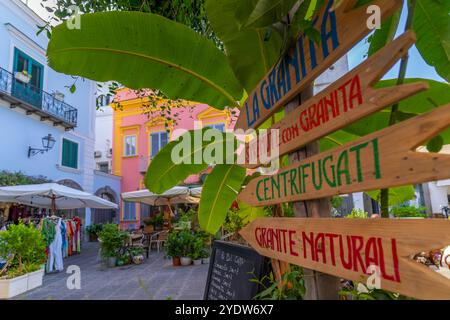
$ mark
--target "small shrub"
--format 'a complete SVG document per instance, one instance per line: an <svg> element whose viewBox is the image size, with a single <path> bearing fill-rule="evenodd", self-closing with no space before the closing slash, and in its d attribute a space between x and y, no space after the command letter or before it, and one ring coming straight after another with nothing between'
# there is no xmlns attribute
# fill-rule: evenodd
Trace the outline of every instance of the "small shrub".
<svg viewBox="0 0 450 320"><path fill-rule="evenodd" d="M403 217L427 217L426 210L426 208L421 206L422 207L408 206L398 206L391 208L390 212L393 216L398 218Z"/></svg>
<svg viewBox="0 0 450 320"><path fill-rule="evenodd" d="M16 277L26 273L32 272L38 270L45 261L46 258L45 253L46 245L42 233L31 225L27 226L21 222L17 225L11 225L8 230L0 232L0 256L5 257L11 257L10 259L7 276L10 278Z"/></svg>

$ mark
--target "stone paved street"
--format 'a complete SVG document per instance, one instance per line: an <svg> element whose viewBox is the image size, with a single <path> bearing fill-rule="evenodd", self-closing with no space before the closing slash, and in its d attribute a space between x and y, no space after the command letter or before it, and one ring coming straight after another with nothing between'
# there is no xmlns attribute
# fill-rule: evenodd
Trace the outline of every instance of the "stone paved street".
<svg viewBox="0 0 450 320"><path fill-rule="evenodd" d="M103 268L98 259L98 243L84 243L81 254L64 259L65 271L54 274L44 275L44 285L15 298L18 299L47 300L51 299L60 300L77 300L90 299L103 300L107 299L116 300L128 299L135 300L160 300L171 299L176 300L180 299L193 300L202 299L209 265L177 267L172 267L172 261L164 258L164 253L151 252L149 257L143 264L112 268ZM66 283L70 275L65 272L70 265L78 265L81 269L81 290L68 290Z"/></svg>

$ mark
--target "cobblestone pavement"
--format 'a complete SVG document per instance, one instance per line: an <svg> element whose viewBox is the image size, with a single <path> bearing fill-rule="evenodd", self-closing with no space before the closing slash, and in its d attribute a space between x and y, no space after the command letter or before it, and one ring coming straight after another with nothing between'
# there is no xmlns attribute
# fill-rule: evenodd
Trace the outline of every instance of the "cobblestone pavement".
<svg viewBox="0 0 450 320"><path fill-rule="evenodd" d="M87 299L100 300L158 300L173 299L202 300L208 270L208 265L195 266L173 267L171 260L164 258L164 253L151 252L149 258L141 265L130 265L113 268L104 268L98 260L98 243L84 243L81 254L64 259L65 270L58 273L45 275L42 286L17 297L15 299L44 300L83 300ZM81 270L81 290L68 290L66 283L70 274L66 273L67 267L71 265L78 265Z"/></svg>

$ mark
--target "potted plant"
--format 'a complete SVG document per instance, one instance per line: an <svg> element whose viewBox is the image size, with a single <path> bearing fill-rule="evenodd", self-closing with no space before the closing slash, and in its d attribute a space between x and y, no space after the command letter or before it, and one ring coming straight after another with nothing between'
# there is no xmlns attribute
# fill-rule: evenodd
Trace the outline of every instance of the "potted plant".
<svg viewBox="0 0 450 320"><path fill-rule="evenodd" d="M144 233L152 233L154 231L153 218L148 217L144 219L143 222L145 225L144 229Z"/></svg>
<svg viewBox="0 0 450 320"><path fill-rule="evenodd" d="M181 264L180 260L182 243L181 242L181 238L178 237L179 232L175 230L172 230L168 235L167 239L165 243L165 249L167 253L167 255L171 257L172 258L173 266L180 266Z"/></svg>
<svg viewBox="0 0 450 320"><path fill-rule="evenodd" d="M155 230L158 231L163 229L164 223L164 215L161 213L153 217L153 225Z"/></svg>
<svg viewBox="0 0 450 320"><path fill-rule="evenodd" d="M192 250L190 256L192 258L194 266L195 265L201 265L202 263L202 257L203 247L204 245L203 240L200 235L196 235L198 234L194 235L194 239L192 243Z"/></svg>
<svg viewBox="0 0 450 320"><path fill-rule="evenodd" d="M184 230L179 231L178 236L180 240L181 248L181 257L180 259L181 265L186 266L191 264L192 260L191 255L193 251L192 248L193 248L194 236L190 230L188 230L184 229Z"/></svg>
<svg viewBox="0 0 450 320"><path fill-rule="evenodd" d="M63 102L65 98L65 95L61 92L56 90L56 91L53 92L53 94L54 98L58 100Z"/></svg>
<svg viewBox="0 0 450 320"><path fill-rule="evenodd" d="M7 261L0 274L0 298L10 298L42 285L42 281L44 274L44 270L40 267L45 261L45 241L40 231L31 226L25 226L22 222L17 225L12 225L8 230L0 232L0 256L7 257Z"/></svg>
<svg viewBox="0 0 450 320"><path fill-rule="evenodd" d="M98 241L98 235L99 233L102 229L102 225L100 224L94 224L86 227L86 232L88 233L89 237L89 242L94 242Z"/></svg>
<svg viewBox="0 0 450 320"><path fill-rule="evenodd" d="M15 72L14 76L16 80L17 80L26 84L28 84L30 81L32 76L25 70L21 71L23 72Z"/></svg>
<svg viewBox="0 0 450 320"><path fill-rule="evenodd" d="M131 249L130 247L130 251L132 262L135 264L142 264L144 261L144 249L140 247L132 247Z"/></svg>
<svg viewBox="0 0 450 320"><path fill-rule="evenodd" d="M102 229L99 233L99 239L101 250L101 254L103 258L107 260L107 264L109 267L113 267L116 265L119 252L120 249L123 245L124 241L128 235L127 233L119 230L118 225L114 224L104 224Z"/></svg>
<svg viewBox="0 0 450 320"><path fill-rule="evenodd" d="M209 264L210 260L210 253L208 249L206 248L205 247L202 251L201 257L202 259L202 263L205 264Z"/></svg>

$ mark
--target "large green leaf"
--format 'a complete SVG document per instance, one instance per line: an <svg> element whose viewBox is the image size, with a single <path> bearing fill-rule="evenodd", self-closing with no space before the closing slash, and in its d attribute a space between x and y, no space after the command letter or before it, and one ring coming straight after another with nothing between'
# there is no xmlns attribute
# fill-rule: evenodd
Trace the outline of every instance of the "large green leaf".
<svg viewBox="0 0 450 320"><path fill-rule="evenodd" d="M202 194L199 206L199 222L202 229L214 235L219 229L225 220L228 211L231 205L236 198L238 193L245 178L246 173L246 169L235 165L224 164L215 166L212 172L208 176L203 187Z"/></svg>
<svg viewBox="0 0 450 320"><path fill-rule="evenodd" d="M243 12L250 13L254 7L253 0L207 0L205 6L209 20L217 36L223 41L230 64L236 76L248 92L251 92L279 58L282 45L282 39L278 32L272 28L259 29L247 28L240 30L240 24L236 17L236 7Z"/></svg>
<svg viewBox="0 0 450 320"><path fill-rule="evenodd" d="M206 103L217 108L234 105L242 98L243 89L235 77L226 57L214 44L191 29L183 25L154 14L135 12L107 12L81 15L81 29L69 30L65 23L54 28L47 52L50 66L57 71L68 74L81 76L98 81L115 80L128 87L136 89L145 88L161 89L170 99L181 98Z"/></svg>
<svg viewBox="0 0 450 320"><path fill-rule="evenodd" d="M246 21L240 21L243 26L248 28L249 27L258 28L268 26L280 21L282 17L286 16L298 0L258 0L254 8L251 12L249 16L244 19ZM243 15L239 14L243 11L237 10L238 18Z"/></svg>
<svg viewBox="0 0 450 320"><path fill-rule="evenodd" d="M385 46L394 39L395 34L399 24L400 18L401 10L399 10L381 24L381 28L376 30L369 38L370 46L368 52L368 56L370 56Z"/></svg>
<svg viewBox="0 0 450 320"><path fill-rule="evenodd" d="M450 81L450 19L449 15L450 9L450 1L446 0L417 0L415 7L413 21L413 29L417 36L416 46L423 58L429 65L433 66L438 74L448 81Z"/></svg>
<svg viewBox="0 0 450 320"><path fill-rule="evenodd" d="M409 186L404 186L392 188L389 188L389 206L393 206L395 205L404 203L404 202L409 200L413 200L415 195L414 192L414 187L411 185L407 185ZM371 198L377 201L380 201L380 190L372 190L374 191L370 191L366 192Z"/></svg>
<svg viewBox="0 0 450 320"><path fill-rule="evenodd" d="M170 143L160 150L151 162L145 176L145 186L151 191L155 193L160 194L175 186L187 178L190 174L197 174L207 169L212 163L205 162L205 154L206 150L212 150L216 147L226 151L225 144L233 143L236 150L236 140L233 134L227 133L222 133L214 129L206 128L201 130L203 135L207 130L213 131L222 138L209 140L203 139L198 145L194 142L196 136L200 130L189 131ZM234 157L234 155L227 154L225 160L227 164L229 157ZM174 161L174 156L179 156L179 161Z"/></svg>
<svg viewBox="0 0 450 320"><path fill-rule="evenodd" d="M243 223L246 224L251 222L257 218L260 217L264 217L266 216L265 212L264 207L254 207L249 205L244 202L239 201L238 203L239 209L238 213L241 218L243 219Z"/></svg>
<svg viewBox="0 0 450 320"><path fill-rule="evenodd" d="M323 152L344 145L344 144L355 140L361 137L359 135L355 135L345 131L341 130L339 130L328 135L321 139L320 140L320 151Z"/></svg>

